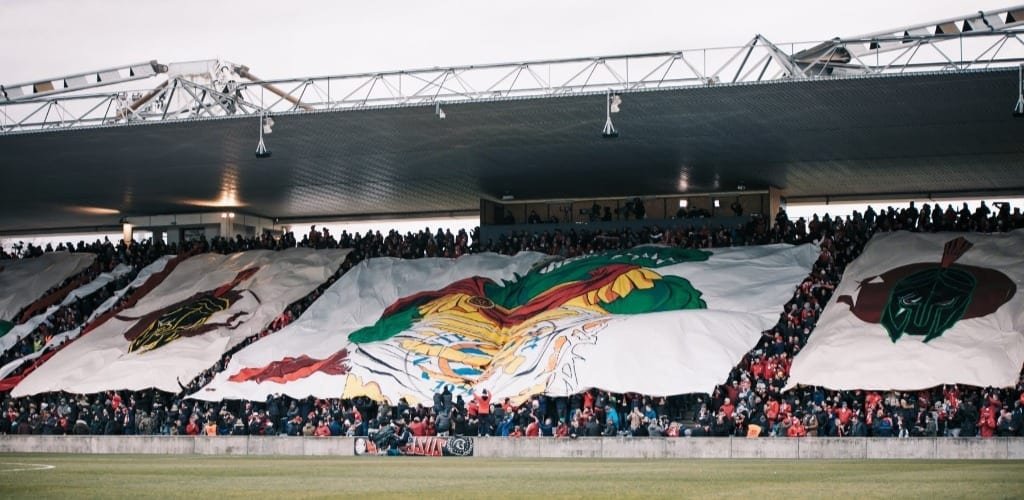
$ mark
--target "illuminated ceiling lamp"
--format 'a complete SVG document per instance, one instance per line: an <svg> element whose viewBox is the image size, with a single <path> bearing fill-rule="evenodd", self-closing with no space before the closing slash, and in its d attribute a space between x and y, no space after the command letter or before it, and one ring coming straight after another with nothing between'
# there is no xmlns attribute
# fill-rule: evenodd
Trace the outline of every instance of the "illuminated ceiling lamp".
<svg viewBox="0 0 1024 500"><path fill-rule="evenodd" d="M259 133L259 141L256 149L255 156L259 159L268 158L272 156L272 152L266 147L264 140L264 134L271 134L274 121L271 117L261 113L261 121Z"/></svg>
<svg viewBox="0 0 1024 500"><path fill-rule="evenodd" d="M1018 78L1019 76L1018 89L1019 93L1017 102L1014 108L1013 115L1015 117L1024 117L1024 64L1018 67Z"/></svg>
<svg viewBox="0 0 1024 500"><path fill-rule="evenodd" d="M607 139L610 138L615 138L620 135L613 125L610 114L619 112L622 101L621 97L617 94L612 94L610 90L606 94L606 122L602 131L602 137Z"/></svg>

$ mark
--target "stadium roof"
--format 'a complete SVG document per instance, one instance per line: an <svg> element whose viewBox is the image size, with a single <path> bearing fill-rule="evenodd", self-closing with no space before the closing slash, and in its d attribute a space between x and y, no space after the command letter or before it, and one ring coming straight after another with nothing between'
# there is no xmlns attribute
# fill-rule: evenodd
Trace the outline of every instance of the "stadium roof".
<svg viewBox="0 0 1024 500"><path fill-rule="evenodd" d="M231 209L281 219L468 212L479 209L479 200L513 196L518 200L685 194L777 186L790 198L1024 193L1024 121L1011 115L1020 92L1019 58L995 56L1009 42L1020 50L1016 17L1024 17L1024 10L929 24L847 40L831 40L788 55L759 35L728 58L717 72L695 68L685 52L558 61L585 65L560 88L538 75L531 63L326 77L327 99L311 99L317 79L261 82L240 65L229 68L253 81L238 93L299 84L271 105L251 97L225 107L227 93L180 79L169 80L129 106L122 106L115 120L39 122L34 130L7 122L0 134L0 232L112 225L121 217ZM102 85L75 74L62 81L4 87L3 109L38 105L20 124L65 110L70 98L50 95L75 84ZM957 43L973 35L998 35L999 49L952 61L946 56L918 68L912 55L943 42ZM475 71L508 69L513 83L504 91L468 91L465 80ZM622 96L622 111L612 116L620 137L602 139L607 95L603 85ZM261 113L274 112L273 134L265 136L272 158L254 158ZM647 78L621 79L613 64L637 65L646 57L652 60ZM368 90L364 98L331 99L331 81L338 88L343 81ZM154 61L121 72L126 79L145 78L168 70ZM411 76L429 83L395 98L394 79ZM588 69L610 70L610 82L573 80ZM196 99L180 111L170 112L170 101L187 93ZM886 50L894 57L873 66L863 61ZM113 92L98 97L97 110L124 95ZM674 63L693 72L666 79ZM531 89L514 88L527 74L537 83ZM371 96L375 85L392 93L390 99ZM977 32L982 25L1003 25L1004 31ZM114 69L97 75L118 78ZM457 79L464 90L452 90Z"/></svg>
<svg viewBox="0 0 1024 500"><path fill-rule="evenodd" d="M272 135L266 137L274 157L254 158L258 121L253 118L231 118L0 136L0 166L4 180L0 187L0 230L116 223L117 218L84 207L113 209L130 215L197 212L228 196L244 204L241 210L279 218L344 215L393 214L476 210L480 199L512 194L519 200L732 190L740 182L753 186L779 186L790 197L1024 190L1024 121L1011 116L1017 83L1017 71L999 70L658 90L623 94L622 112L613 116L621 137L602 139L605 94L446 105L446 120L437 120L432 106L277 115Z"/></svg>

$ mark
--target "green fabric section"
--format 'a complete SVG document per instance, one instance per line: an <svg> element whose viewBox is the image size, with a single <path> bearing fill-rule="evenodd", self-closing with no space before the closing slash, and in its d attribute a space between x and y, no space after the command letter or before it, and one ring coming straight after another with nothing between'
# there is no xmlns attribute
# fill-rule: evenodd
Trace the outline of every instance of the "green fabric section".
<svg viewBox="0 0 1024 500"><path fill-rule="evenodd" d="M602 307L607 311L614 314L637 314L675 310L694 309L706 309L708 305L700 298L702 293L695 289L688 280L675 276L666 276L655 282L653 288L643 290L635 289L624 297L619 298L610 303L603 303Z"/></svg>
<svg viewBox="0 0 1024 500"><path fill-rule="evenodd" d="M349 340L358 343L365 343L385 340L393 336L402 331L409 329L415 321L419 319L418 310L418 306L411 306L392 315L378 320L375 324L357 330L349 335Z"/></svg>
<svg viewBox="0 0 1024 500"><path fill-rule="evenodd" d="M520 277L514 282L506 281L501 285L489 283L484 286L485 293L490 300L506 308L510 309L524 305L539 295L561 284L589 279L593 271L607 265L621 263L651 269L684 262L696 262L709 260L711 252L688 248L662 247L637 247L627 251L620 251L597 254L569 262L543 273L538 270L531 270L527 275Z"/></svg>
<svg viewBox="0 0 1024 500"><path fill-rule="evenodd" d="M588 280L603 267L614 264L624 264L651 269L684 262L695 262L706 261L712 254L708 251L686 248L642 246L624 251L616 251L593 255L566 262L545 272L540 268L533 269L524 276L516 275L513 281L504 280L501 284L489 282L484 285L484 295L497 305L507 309L513 309L524 305L540 295L562 284ZM706 304L700 298L701 294L687 280L673 276L667 276L657 282L654 288L647 290L635 290L626 297L604 305L605 309L612 313L631 314L672 310L706 308ZM388 317L383 317L373 325L359 329L349 335L349 340L358 343L382 341L410 328L419 319L418 308L429 299L423 299L410 304L404 309Z"/></svg>
<svg viewBox="0 0 1024 500"><path fill-rule="evenodd" d="M6 335L15 325L11 322L3 320L0 320L0 337Z"/></svg>

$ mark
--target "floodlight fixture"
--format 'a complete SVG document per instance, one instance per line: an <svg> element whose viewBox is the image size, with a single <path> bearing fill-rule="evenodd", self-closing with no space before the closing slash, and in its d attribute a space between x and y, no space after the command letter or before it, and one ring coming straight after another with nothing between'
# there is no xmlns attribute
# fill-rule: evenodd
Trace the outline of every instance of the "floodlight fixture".
<svg viewBox="0 0 1024 500"><path fill-rule="evenodd" d="M266 147L263 135L272 133L272 129L274 122L271 117L261 114L260 120L259 139L255 153L256 159L262 159L272 157L272 152Z"/></svg>
<svg viewBox="0 0 1024 500"><path fill-rule="evenodd" d="M620 96L616 94L612 94L610 90L606 94L606 122L602 131L602 137L607 139L610 138L615 138L620 135L613 125L611 118L611 113L618 113L622 100Z"/></svg>
<svg viewBox="0 0 1024 500"><path fill-rule="evenodd" d="M443 120L446 118L446 114L444 110L442 109L440 101L439 103L435 103L435 115L436 115L438 119Z"/></svg>

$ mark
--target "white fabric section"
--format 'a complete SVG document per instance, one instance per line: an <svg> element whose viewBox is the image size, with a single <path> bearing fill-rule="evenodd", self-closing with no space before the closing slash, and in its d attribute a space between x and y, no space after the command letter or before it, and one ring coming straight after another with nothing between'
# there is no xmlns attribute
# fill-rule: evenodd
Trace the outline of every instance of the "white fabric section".
<svg viewBox="0 0 1024 500"><path fill-rule="evenodd" d="M12 392L13 397L49 392L93 393L106 390L138 390L153 388L174 392L180 391L179 381L186 383L216 362L225 351L265 327L290 304L306 295L331 276L344 260L349 250L315 250L300 248L278 252L259 250L228 255L202 254L182 262L169 276L134 307L126 310L61 351L21 382ZM235 287L243 295L227 309L215 313L207 319L207 324L223 324L237 313L243 313L231 323L233 327L224 327L192 337L180 337L154 350L128 353L129 343L123 335L144 315L231 283L240 271L259 266L258 272Z"/></svg>
<svg viewBox="0 0 1024 500"><path fill-rule="evenodd" d="M139 287L153 274L162 270L173 256L164 256L142 269L134 280L128 285L117 291L91 314L86 323L106 312L126 293L131 289ZM5 378L23 364L40 357L47 347L57 346L68 340L76 339L82 328L78 327L54 336L41 350L11 361L0 368L0 379ZM103 281L103 286L130 270L129 266L120 265L111 273L101 274L97 279L72 292L72 295L84 297L90 294L78 292L98 281ZM36 326L57 310L58 306L52 306L47 312L36 316L24 325L19 325L9 332L8 336L13 334L24 326L33 323L24 333L31 332ZM95 287L93 293L101 287ZM64 303L69 303L66 299ZM18 337L15 342L22 337ZM104 278L106 275L109 279Z"/></svg>
<svg viewBox="0 0 1024 500"><path fill-rule="evenodd" d="M95 254L87 253L50 252L34 258L0 262L0 320L14 321L18 312L44 295L47 291L87 268L96 258Z"/></svg>
<svg viewBox="0 0 1024 500"><path fill-rule="evenodd" d="M704 262L688 262L657 268L658 273L684 277L692 283L695 288L703 293L702 299L706 301L708 310L733 311L758 315L769 321L765 328L773 326L783 311L782 306L792 296L794 289L809 273L818 253L815 247L809 244L798 246L777 244L771 245L712 249L712 257Z"/></svg>
<svg viewBox="0 0 1024 500"><path fill-rule="evenodd" d="M59 304L51 306L45 311L14 327L7 334L0 338L0 352L5 351L29 334L38 326L43 323L62 306L72 303L79 298L87 296L113 281L118 277L128 273L132 269L128 266L119 265L111 273L102 273L91 281L70 292L66 298ZM0 373L4 373L1 368Z"/></svg>
<svg viewBox="0 0 1024 500"><path fill-rule="evenodd" d="M53 305L43 312L32 317L24 323L16 325L2 337L0 337L0 352L8 350L23 338L32 332L36 327L42 323L60 307L56 305Z"/></svg>
<svg viewBox="0 0 1024 500"><path fill-rule="evenodd" d="M955 383L977 386L1009 387L1016 384L1024 361L1024 229L1010 233L991 235L946 233L926 234L900 232L875 234L859 258L849 265L830 303L824 311L807 345L794 359L787 389L800 385L814 385L839 390L916 390ZM998 270L1007 275L1016 285L1016 294L993 314L959 321L941 335L925 343L922 336L904 335L894 342L882 325L863 321L853 314L849 305L838 303L837 298L847 294L856 300L861 283L895 268L914 263L939 263L944 244L961 235L975 245L955 263Z"/></svg>
<svg viewBox="0 0 1024 500"><path fill-rule="evenodd" d="M67 339L76 337L82 328L78 327L74 329L55 336L40 350L13 360L0 367L0 379L5 378L22 365L43 355L45 351L45 347L49 346L58 345Z"/></svg>
<svg viewBox="0 0 1024 500"><path fill-rule="evenodd" d="M90 316L86 323L90 322L111 309L125 294L131 290L142 286L151 276L164 270L168 263L176 257L172 255L166 255L159 258L151 264L143 268L136 276L134 280L125 287L117 291L94 311Z"/></svg>
<svg viewBox="0 0 1024 500"><path fill-rule="evenodd" d="M95 292L124 275L130 273L132 267L122 264L108 273L103 273L99 275L94 279L68 294L64 300L58 305L64 306L72 303Z"/></svg>
<svg viewBox="0 0 1024 500"><path fill-rule="evenodd" d="M575 393L590 387L658 394L709 392L725 379L730 369L757 341L762 331L773 325L795 286L807 275L818 252L811 246L776 245L715 250L708 261L676 264L654 268L658 274L686 277L701 293L709 309L618 316L569 305L539 314L536 320L511 329L495 357L504 361L484 370L475 383L476 390L488 389L496 399L540 393L559 395ZM437 290L461 278L480 276L495 279L512 279L512 273L522 275L541 257L535 253L510 257L492 255L464 257L458 260L423 259L414 261L370 260L347 274L294 325L239 352L210 385L193 397L210 400L226 398L261 399L275 392L293 396L348 397L360 392L379 394L395 403L401 396L411 403L431 404L431 395L446 383L424 372L435 360L410 352L409 343L425 343L447 349L457 347L474 352L495 348L494 342L445 333L445 321L462 321L467 318L441 315L424 319L408 331L387 340L356 345L347 341L348 334L361 327L373 324L394 300L424 290ZM229 378L243 368L261 367L288 357L326 358L346 347L349 352L348 375L328 375L320 372L288 383L229 382ZM453 368L471 371L471 366L440 362ZM454 392L468 394L474 387L458 386Z"/></svg>
<svg viewBox="0 0 1024 500"><path fill-rule="evenodd" d="M757 342L763 331L773 323L757 315L715 310L688 310L631 316L620 315L604 330L599 333L596 344L579 344L571 353L579 359L563 359L556 369L547 391L550 395L567 396L591 387L617 392L636 392L653 396L712 392L715 386L724 382L731 369ZM578 384L573 384L573 376L579 380Z"/></svg>

